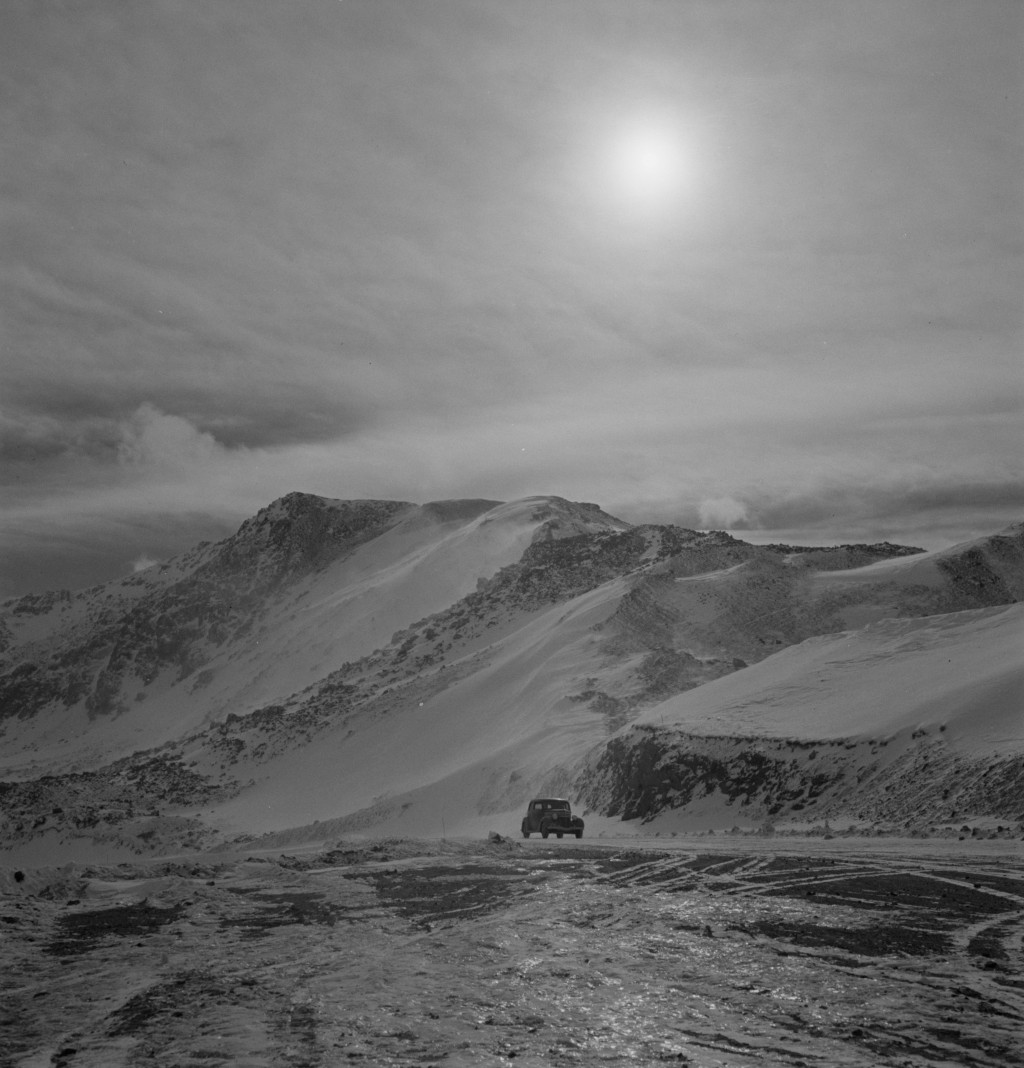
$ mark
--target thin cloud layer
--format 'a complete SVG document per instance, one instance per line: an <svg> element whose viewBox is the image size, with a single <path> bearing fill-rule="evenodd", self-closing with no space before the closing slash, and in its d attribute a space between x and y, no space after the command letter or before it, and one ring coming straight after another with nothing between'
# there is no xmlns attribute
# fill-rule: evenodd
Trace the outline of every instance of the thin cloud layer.
<svg viewBox="0 0 1024 1068"><path fill-rule="evenodd" d="M896 531L921 544L984 533L1021 514L1022 91L1022 9L1015 3L824 4L555 2L538 8L502 3L303 0L295 5L85 4L16 0L5 7L0 63L5 239L0 248L4 410L0 419L5 559L0 595L97 581L226 531L273 498L297 488L336 497L512 497L544 492L597 501L624 516L749 531L875 540ZM676 176L620 158L624 142L660 158L654 135L672 148Z"/></svg>

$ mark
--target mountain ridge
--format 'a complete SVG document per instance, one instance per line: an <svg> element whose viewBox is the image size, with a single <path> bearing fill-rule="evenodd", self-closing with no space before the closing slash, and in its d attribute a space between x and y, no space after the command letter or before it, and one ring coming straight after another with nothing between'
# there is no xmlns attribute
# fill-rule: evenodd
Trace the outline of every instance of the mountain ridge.
<svg viewBox="0 0 1024 1068"><path fill-rule="evenodd" d="M349 816L365 827L403 817L411 827L417 807L444 795L444 783L463 783L463 816L513 809L535 788L574 789L600 749L661 703L742 671L811 639L861 629L885 619L930 617L1012 604L1024 590L1024 526L932 553L887 543L825 547L755 546L723 532L624 522L594 506L546 496L501 503L480 499L440 502L342 501L295 493L273 502L226 539L106 586L20 599L1 605L0 713L7 797L20 816L0 831L16 842L78 833L58 820L31 827L41 807L94 811L102 797L119 841L144 804L160 810L209 806L200 835L274 829ZM602 807L592 789L578 786L588 805Z"/></svg>

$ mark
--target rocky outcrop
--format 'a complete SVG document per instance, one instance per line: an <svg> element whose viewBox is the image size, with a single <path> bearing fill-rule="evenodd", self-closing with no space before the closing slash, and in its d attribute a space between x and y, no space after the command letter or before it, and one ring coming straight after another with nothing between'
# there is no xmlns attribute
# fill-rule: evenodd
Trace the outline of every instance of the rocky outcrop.
<svg viewBox="0 0 1024 1068"><path fill-rule="evenodd" d="M911 827L930 821L947 822L989 816L1024 821L1024 756L1019 754L973 759L947 747L939 735L909 732L883 739L817 741L726 736L702 736L644 725L621 732L593 755L574 780L573 792L587 808L605 815L647 822L669 811L698 812L706 798L733 808L737 821L752 824L781 819L820 820L843 818Z"/></svg>
<svg viewBox="0 0 1024 1068"><path fill-rule="evenodd" d="M243 524L235 535L223 542L217 555L201 570L212 575L245 576L247 586L265 593L284 582L320 568L330 561L379 535L417 507L409 502L378 500L331 500L304 493L291 493L276 501Z"/></svg>
<svg viewBox="0 0 1024 1068"><path fill-rule="evenodd" d="M854 544L828 547L796 546L775 543L764 546L768 550L786 556L791 564L820 571L846 570L865 566L883 560L921 554L924 549L885 542L870 544Z"/></svg>

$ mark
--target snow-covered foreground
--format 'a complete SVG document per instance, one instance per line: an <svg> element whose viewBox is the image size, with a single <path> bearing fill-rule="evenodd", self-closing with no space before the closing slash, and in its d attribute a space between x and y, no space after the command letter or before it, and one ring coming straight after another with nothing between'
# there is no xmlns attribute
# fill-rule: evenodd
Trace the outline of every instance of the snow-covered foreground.
<svg viewBox="0 0 1024 1068"><path fill-rule="evenodd" d="M0 873L6 963L0 1043L10 1065L379 1065L951 1065L1022 1065L1019 1040L1024 1026L1024 862L1012 843L903 842L901 850L854 850L849 844L745 840L668 849L595 843L348 841L320 853L205 856L114 867Z"/></svg>

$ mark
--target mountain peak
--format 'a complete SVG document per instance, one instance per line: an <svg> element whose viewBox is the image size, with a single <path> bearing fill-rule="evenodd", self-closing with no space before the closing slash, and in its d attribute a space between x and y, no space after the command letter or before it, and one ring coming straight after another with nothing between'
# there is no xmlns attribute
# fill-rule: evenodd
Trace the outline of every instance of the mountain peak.
<svg viewBox="0 0 1024 1068"><path fill-rule="evenodd" d="M383 532L416 506L408 502L383 500L337 500L294 491L275 501L242 524L236 534L225 542L218 561L230 567L250 567L255 563L259 571L293 572L304 567L313 567L351 549Z"/></svg>
<svg viewBox="0 0 1024 1068"><path fill-rule="evenodd" d="M325 497L300 491L292 491L273 501L250 518L243 527L251 523L271 521L283 518L294 520L312 514L324 514L331 512L352 516L377 512L381 510L406 509L416 507L411 502L377 499L339 499Z"/></svg>
<svg viewBox="0 0 1024 1068"><path fill-rule="evenodd" d="M531 521L540 523L533 540L547 540L610 531L624 531L632 528L631 524L604 512L597 504L576 502L554 495L527 497L515 503L529 510Z"/></svg>

